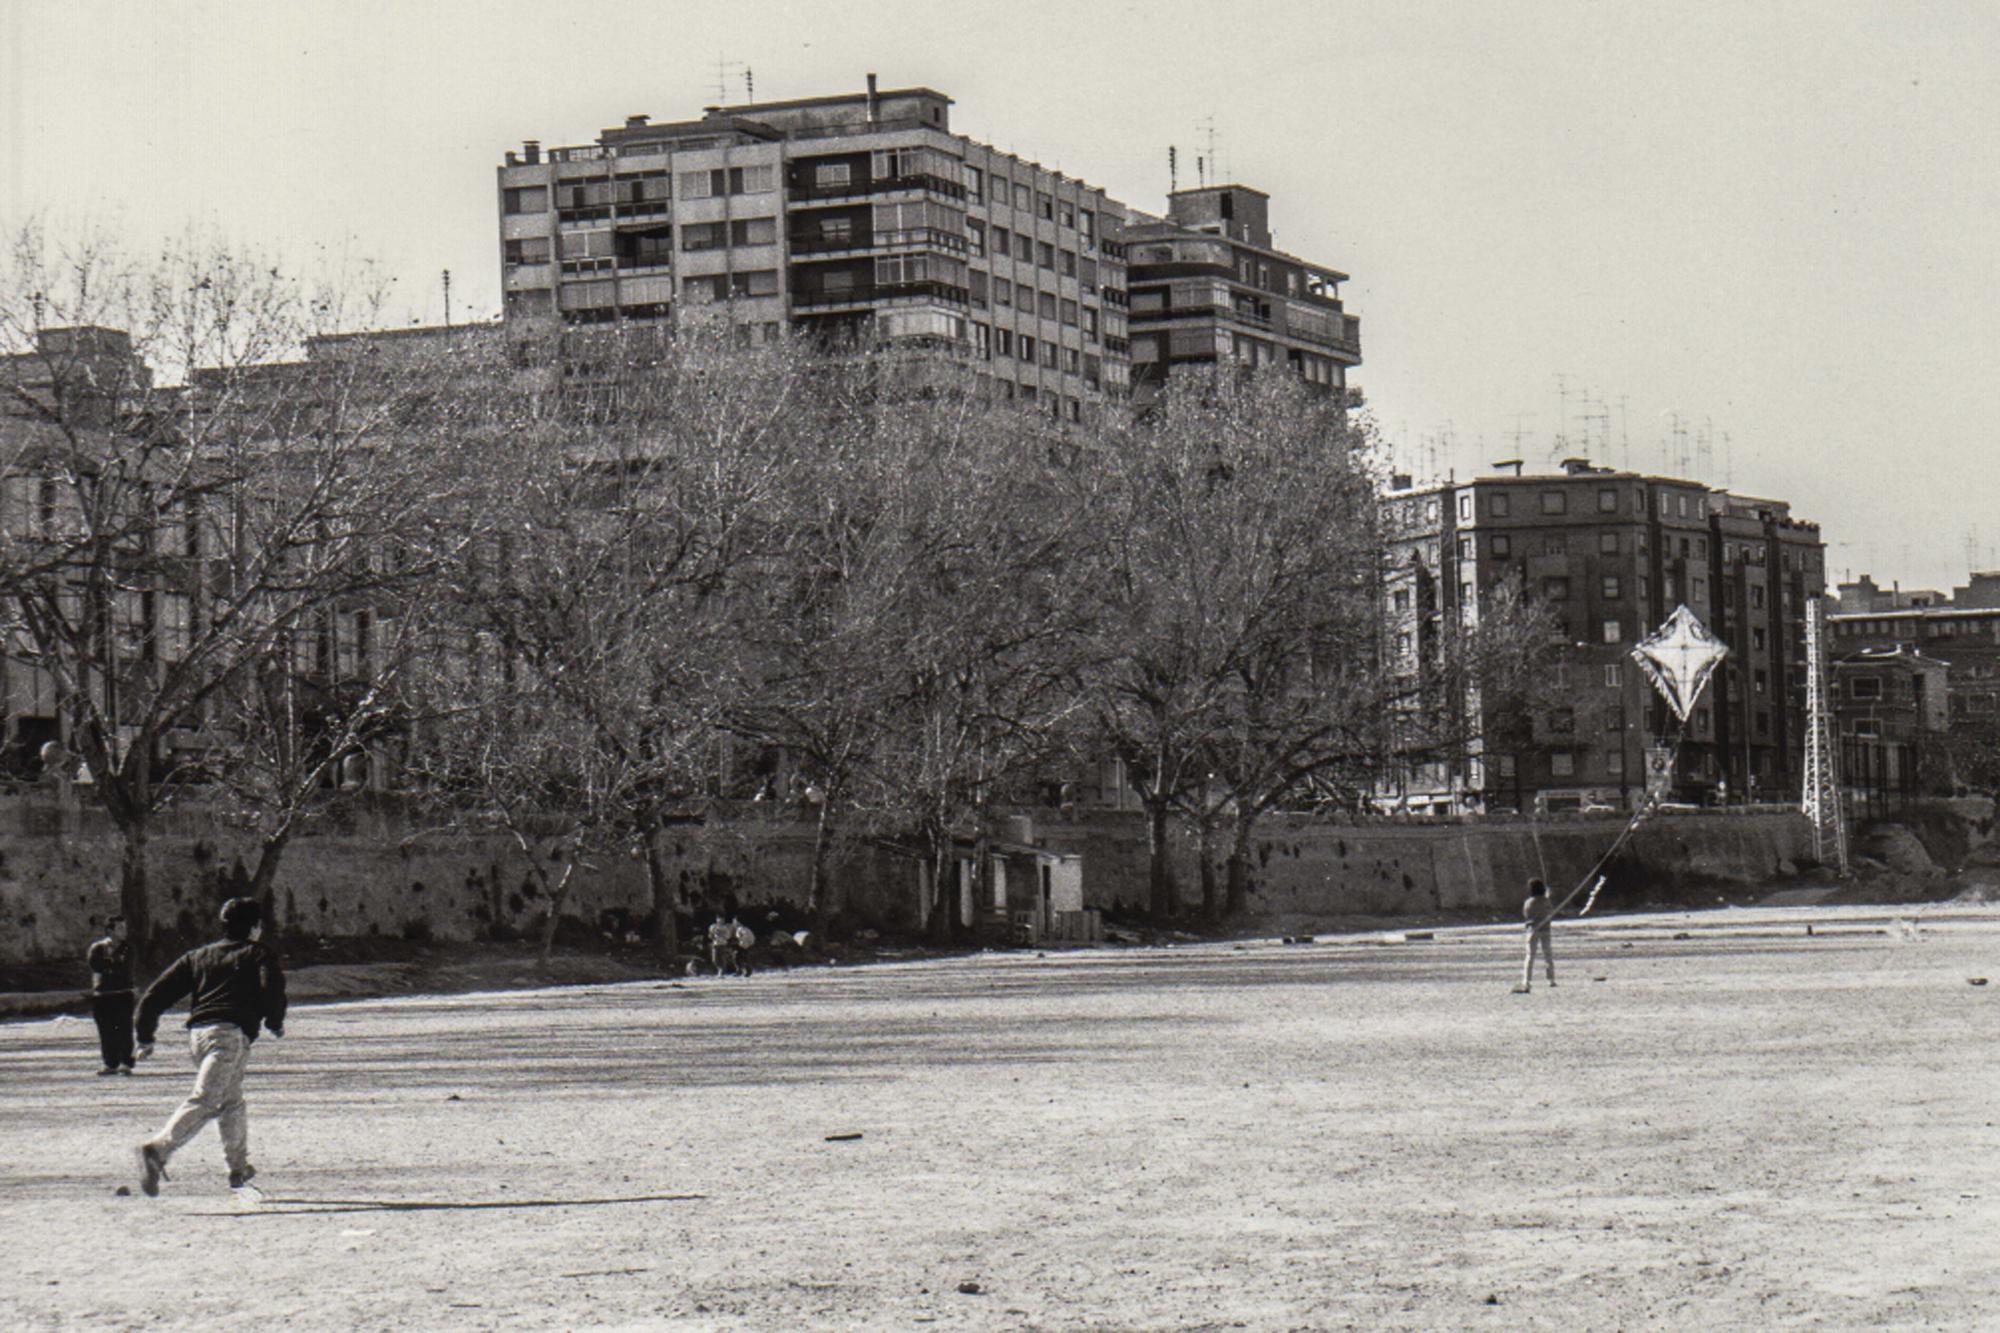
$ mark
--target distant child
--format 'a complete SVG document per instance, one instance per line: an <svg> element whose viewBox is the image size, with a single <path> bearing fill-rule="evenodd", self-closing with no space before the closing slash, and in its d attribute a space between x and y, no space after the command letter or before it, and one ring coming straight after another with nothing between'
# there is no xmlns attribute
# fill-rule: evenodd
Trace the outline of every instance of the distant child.
<svg viewBox="0 0 2000 1333"><path fill-rule="evenodd" d="M756 943L756 936L750 928L740 922L740 916L732 916L730 923L733 929L738 974L747 977L752 974L748 958Z"/></svg>
<svg viewBox="0 0 2000 1333"><path fill-rule="evenodd" d="M150 1057L157 1025L164 1010L182 998L190 996L189 1035L196 1076L190 1095L159 1133L140 1145L141 1187L146 1196L157 1196L170 1157L212 1119L218 1122L232 1190L243 1188L257 1173L248 1160L247 1116L242 1087L250 1046L262 1025L281 1038L288 1004L283 973L276 955L260 942L262 907L255 899L238 897L225 902L221 914L224 938L186 953L156 979L141 998L137 1019L140 1058Z"/></svg>
<svg viewBox="0 0 2000 1333"><path fill-rule="evenodd" d="M711 953L711 960L718 976L734 973L737 969L737 925L718 913L708 930L708 937Z"/></svg>
<svg viewBox="0 0 2000 1333"><path fill-rule="evenodd" d="M107 934L90 945L86 960L92 975L91 1001L103 1065L98 1076L129 1075L134 1071L134 1000L131 950L128 942L125 918L115 915L107 920Z"/></svg>
<svg viewBox="0 0 2000 1333"><path fill-rule="evenodd" d="M1551 924L1554 912L1545 883L1538 878L1530 880L1529 894L1522 908L1527 939L1522 981L1513 991L1517 994L1530 993L1534 963L1538 949L1544 961L1548 983L1553 988L1556 984L1553 958Z"/></svg>

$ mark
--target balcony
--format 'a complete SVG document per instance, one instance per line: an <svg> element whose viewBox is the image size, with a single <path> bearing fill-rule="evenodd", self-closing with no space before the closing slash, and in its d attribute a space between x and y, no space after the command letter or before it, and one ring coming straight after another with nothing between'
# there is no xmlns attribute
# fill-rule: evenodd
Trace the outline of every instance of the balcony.
<svg viewBox="0 0 2000 1333"><path fill-rule="evenodd" d="M794 203L819 202L849 199L861 199L880 194L913 191L922 191L940 195L958 202L965 200L965 190L962 184L932 175L920 174L841 184L820 185L804 183L788 187L788 199Z"/></svg>
<svg viewBox="0 0 2000 1333"><path fill-rule="evenodd" d="M790 250L794 256L836 256L861 254L890 249L919 249L964 254L967 249L966 241L960 235L929 228L922 228L837 237L815 236L794 236L790 238Z"/></svg>
<svg viewBox="0 0 2000 1333"><path fill-rule="evenodd" d="M799 309L818 309L841 306L869 306L901 301L931 300L964 306L969 304L969 293L966 288L935 281L897 284L859 284L846 290L792 290L792 305Z"/></svg>

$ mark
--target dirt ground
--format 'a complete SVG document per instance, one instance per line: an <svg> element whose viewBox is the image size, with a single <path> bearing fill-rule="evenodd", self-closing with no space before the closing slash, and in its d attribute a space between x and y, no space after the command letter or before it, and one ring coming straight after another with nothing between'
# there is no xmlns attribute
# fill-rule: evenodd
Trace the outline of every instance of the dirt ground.
<svg viewBox="0 0 2000 1333"><path fill-rule="evenodd" d="M227 1191L213 1129L183 1151L159 1200L113 1193L131 1180L130 1149L183 1095L188 1067L177 1039L133 1079L98 1079L90 1024L65 1018L0 1026L0 1327L575 1328L1486 1328L2000 1326L2000 1073L2000 912L1936 907L1900 926L1886 913L1804 907L1569 924L1558 931L1559 988L1514 997L1519 932L1487 928L1317 942L1011 955L733 979L303 1006L284 1040L257 1043L248 1093L264 1203L245 1207Z"/></svg>

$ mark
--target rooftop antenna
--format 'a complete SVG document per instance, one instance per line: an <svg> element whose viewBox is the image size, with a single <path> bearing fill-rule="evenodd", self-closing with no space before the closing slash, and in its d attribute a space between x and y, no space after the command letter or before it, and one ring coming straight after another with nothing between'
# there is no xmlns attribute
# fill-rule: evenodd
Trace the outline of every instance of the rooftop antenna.
<svg viewBox="0 0 2000 1333"><path fill-rule="evenodd" d="M451 271L447 268L442 271L442 280L444 315L444 324L448 329L452 323L451 296Z"/></svg>
<svg viewBox="0 0 2000 1333"><path fill-rule="evenodd" d="M1515 425L1510 434L1514 453L1518 456L1523 452L1522 445L1525 434L1525 421L1531 417L1532 413L1514 412Z"/></svg>
<svg viewBox="0 0 2000 1333"><path fill-rule="evenodd" d="M1622 394L1618 400L1621 455L1622 465L1626 471L1631 471L1631 459L1629 429L1627 415L1628 395Z"/></svg>
<svg viewBox="0 0 2000 1333"><path fill-rule="evenodd" d="M1705 417L1701 429L1696 435L1696 464L1700 477L1705 481L1711 477L1714 469L1714 451L1713 446L1715 433L1712 418Z"/></svg>
<svg viewBox="0 0 2000 1333"><path fill-rule="evenodd" d="M745 77L747 90L750 78L750 69L744 62L727 59L722 53L718 52L715 67L714 95L718 104L725 104L728 99L728 91L732 75L740 70Z"/></svg>
<svg viewBox="0 0 2000 1333"><path fill-rule="evenodd" d="M1207 183L1206 169L1207 165L1206 160L1202 155L1198 154L1196 159L1197 169L1198 187L1205 187Z"/></svg>
<svg viewBox="0 0 2000 1333"><path fill-rule="evenodd" d="M1686 421L1681 412L1670 410L1663 414L1668 418L1669 428L1667 439L1663 443L1667 470L1678 476L1684 476L1688 470Z"/></svg>
<svg viewBox="0 0 2000 1333"><path fill-rule="evenodd" d="M1584 428L1583 453L1590 457L1602 457L1597 452L1597 445L1601 444L1607 454L1609 449L1609 437L1610 415L1608 405L1603 399L1593 397L1586 391L1583 395L1583 407L1580 416ZM1596 432L1592 430L1593 425L1597 427Z"/></svg>
<svg viewBox="0 0 2000 1333"><path fill-rule="evenodd" d="M1170 193L1178 192L1177 175L1178 168L1177 157L1177 147L1169 145L1167 152L1170 180Z"/></svg>
<svg viewBox="0 0 2000 1333"><path fill-rule="evenodd" d="M1222 173L1217 153L1217 142L1218 138L1214 115L1210 114L1197 123L1197 129L1202 134L1208 171L1212 174L1216 183L1221 183Z"/></svg>
<svg viewBox="0 0 2000 1333"><path fill-rule="evenodd" d="M1570 377L1565 372L1555 372L1555 378L1559 400L1559 419L1558 428L1546 460L1553 463L1560 455L1568 452L1568 403L1572 391L1569 386Z"/></svg>
<svg viewBox="0 0 2000 1333"><path fill-rule="evenodd" d="M1721 436L1723 444L1725 484L1725 488L1733 488L1733 453L1731 437L1729 431L1724 431Z"/></svg>

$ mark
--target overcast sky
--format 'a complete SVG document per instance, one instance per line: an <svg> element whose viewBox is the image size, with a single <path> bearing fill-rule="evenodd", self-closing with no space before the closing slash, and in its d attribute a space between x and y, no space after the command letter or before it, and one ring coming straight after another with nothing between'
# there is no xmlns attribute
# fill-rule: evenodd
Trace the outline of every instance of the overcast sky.
<svg viewBox="0 0 2000 1333"><path fill-rule="evenodd" d="M1343 294L1361 320L1365 364L1355 376L1406 467L1467 475L1511 455L1542 465L1566 453L1678 472L1677 449L1704 480L1783 499L1824 527L1832 570L1939 586L2000 562L2000 319L1993 313L2000 261L2000 4L1978 0L1616 3L1211 2L805 3L551 3L547 0L265 0L261 3L0 0L0 221L31 211L108 223L140 243L197 223L307 262L323 250L374 256L397 276L409 320L441 318L440 271L450 268L459 318L498 311L493 167L522 138L580 144L630 113L688 119L716 99L719 58L735 102L748 64L761 101L859 90L871 70L889 87L925 84L955 97L954 128L1094 182L1134 207L1163 208L1168 144L1178 144L1185 186L1213 128L1223 176L1270 192L1278 246L1353 275Z"/></svg>

